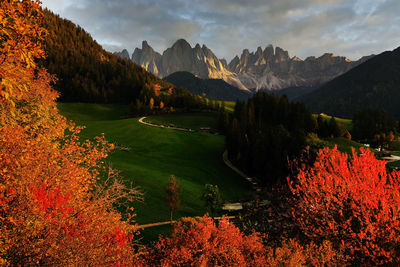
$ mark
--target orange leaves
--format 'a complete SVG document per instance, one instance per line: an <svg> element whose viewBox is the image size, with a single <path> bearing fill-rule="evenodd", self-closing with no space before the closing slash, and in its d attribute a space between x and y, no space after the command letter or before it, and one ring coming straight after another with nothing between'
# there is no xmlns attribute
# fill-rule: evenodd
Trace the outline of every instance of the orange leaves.
<svg viewBox="0 0 400 267"><path fill-rule="evenodd" d="M174 266L178 265L205 266L266 266L265 250L258 235L254 234L249 236L244 236L228 219L224 218L216 226L211 218L205 216L196 220L194 219L183 219L175 225L171 238L161 238L158 242L151 250L148 256L148 265Z"/></svg>
<svg viewBox="0 0 400 267"><path fill-rule="evenodd" d="M361 155L354 152L351 158L339 152L336 147L332 149L326 148L319 151L316 161L313 167L308 170L300 170L296 182L290 184L291 189L295 196L295 206L293 210L294 216L306 235L318 241L329 240L338 245L357 261L362 262L384 263L399 259L400 255L396 247L400 244L400 193L399 172L387 173L384 161L377 160L369 150L361 148Z"/></svg>
<svg viewBox="0 0 400 267"><path fill-rule="evenodd" d="M131 263L133 259L132 238L135 231L134 226L123 220L113 205L122 197L131 200L131 191L126 190L120 195L124 188L118 181L110 181L111 185L98 183L100 170L104 169L103 161L113 147L107 143L103 136L80 144L78 136L80 129L69 123L58 113L55 101L58 95L49 85L55 80L47 71L36 66L34 61L43 57L45 53L41 46L46 31L42 26L42 14L38 1L25 1L9 0L1 2L0 11L0 196L0 265L103 265L124 262ZM111 240L106 240L104 236L110 236ZM111 254L106 253L107 248Z"/></svg>

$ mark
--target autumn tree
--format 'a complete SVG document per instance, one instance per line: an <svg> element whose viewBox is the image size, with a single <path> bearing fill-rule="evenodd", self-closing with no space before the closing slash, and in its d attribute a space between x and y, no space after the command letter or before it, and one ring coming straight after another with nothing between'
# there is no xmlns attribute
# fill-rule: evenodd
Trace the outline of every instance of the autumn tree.
<svg viewBox="0 0 400 267"><path fill-rule="evenodd" d="M227 218L224 218L216 225L210 217L206 216L202 218L183 218L175 224L171 237L167 238L160 237L159 241L152 247L146 257L146 261L149 266L266 266L265 256L266 252L259 235L255 233L248 236L243 235L238 228L233 225Z"/></svg>
<svg viewBox="0 0 400 267"><path fill-rule="evenodd" d="M45 53L41 46L47 31L40 26L43 22L42 12L38 1L26 1L9 0L1 1L0 10L0 249L0 265L101 265L130 263L134 261L134 252L131 245L136 231L131 218L134 214L128 212L123 216L117 212L123 200L129 201L135 198L136 191L125 188L119 181L113 170L105 168L104 160L113 148L102 136L90 141L79 142L78 136L80 129L59 115L55 101L58 95L49 85L56 79L49 75L46 70L36 65L36 61L44 57ZM101 174L107 178L100 183L99 179Z"/></svg>
<svg viewBox="0 0 400 267"><path fill-rule="evenodd" d="M172 224L173 218L173 212L179 209L181 203L180 196L181 186L180 188L179 182L174 175L170 175L170 180L165 189L167 195L166 198L167 204L170 211L170 220Z"/></svg>
<svg viewBox="0 0 400 267"><path fill-rule="evenodd" d="M202 193L201 199L205 202L205 206L209 208L211 213L212 218L214 218L214 214L217 209L221 206L222 200L220 194L219 189L217 185L206 184L204 190L203 195Z"/></svg>
<svg viewBox="0 0 400 267"><path fill-rule="evenodd" d="M308 237L318 243L328 239L337 248L343 250L356 264L377 264L398 262L400 258L400 190L400 172L387 173L384 161L377 160L371 151L361 148L359 156L354 150L351 157L338 151L336 147L332 149L326 148L319 151L314 165L309 169L302 169L295 180L290 183L291 190L295 196L293 214L300 227Z"/></svg>

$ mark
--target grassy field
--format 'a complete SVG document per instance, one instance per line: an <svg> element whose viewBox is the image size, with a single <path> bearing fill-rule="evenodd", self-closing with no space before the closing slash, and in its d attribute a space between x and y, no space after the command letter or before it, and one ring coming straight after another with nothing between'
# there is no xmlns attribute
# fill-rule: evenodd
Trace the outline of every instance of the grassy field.
<svg viewBox="0 0 400 267"><path fill-rule="evenodd" d="M228 112L233 112L235 107L235 105L236 103L232 101L225 101L225 110L230 111Z"/></svg>
<svg viewBox="0 0 400 267"><path fill-rule="evenodd" d="M344 152L350 154L352 153L352 148L355 148L358 152L361 147L365 146L361 144L352 140L349 140L345 138L341 137L340 138L336 138L330 139L325 140L317 138L307 138L307 143L312 146L324 147L328 147L332 148L336 145L341 152Z"/></svg>
<svg viewBox="0 0 400 267"><path fill-rule="evenodd" d="M351 131L353 126L352 124L352 120L350 119L346 119L335 117L335 119L339 122L343 124L343 125L347 130ZM330 118L332 117L325 114L321 114L322 118L328 120L332 119ZM314 118L316 119L319 115L320 114L313 114Z"/></svg>
<svg viewBox="0 0 400 267"><path fill-rule="evenodd" d="M182 128L186 128L196 130L198 130L203 127L208 127L214 130L217 128L217 124L218 114L216 113L188 113L184 114L178 114L164 115L152 116L145 119L146 122L150 122L156 124L167 125Z"/></svg>
<svg viewBox="0 0 400 267"><path fill-rule="evenodd" d="M165 195L164 188L168 182L169 176L173 174L180 179L182 189L181 196L182 202L181 209L175 213L174 217L202 215L206 212L204 205L200 198L205 183L217 184L220 188L224 200L236 200L249 197L251 192L246 181L223 164L222 155L224 148L224 137L210 134L186 132L168 129L163 129L140 124L137 118L121 119L127 108L123 106L71 103L58 104L61 113L78 124L87 127L82 132L82 138L91 138L103 132L110 142L129 147L130 151L121 151L117 150L112 153L108 160L114 168L120 170L125 181L132 182L134 186L139 186L145 194L145 199L143 203L135 203L134 207L137 213L136 221L140 224L169 220L169 212L165 202ZM144 231L146 240L155 238L159 232L165 233L167 226L160 229L148 230ZM196 120L204 121L204 117L192 113L190 118L183 116L182 121L191 121L195 126ZM174 121L179 122L179 114L174 117Z"/></svg>

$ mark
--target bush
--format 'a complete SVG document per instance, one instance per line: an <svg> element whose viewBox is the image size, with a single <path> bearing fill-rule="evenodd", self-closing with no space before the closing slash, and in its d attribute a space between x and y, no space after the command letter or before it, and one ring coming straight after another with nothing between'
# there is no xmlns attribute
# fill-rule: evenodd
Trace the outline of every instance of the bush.
<svg viewBox="0 0 400 267"><path fill-rule="evenodd" d="M352 159L346 154L338 152L336 145L333 149L326 148L319 151L313 167L307 170L300 170L296 181L290 181L290 187L295 197L294 202L293 214L297 222L306 235L317 243L325 240L329 240L339 249L343 250L353 260L357 263L370 264L382 264L399 260L400 230L400 195L399 172L386 173L385 161L377 160L369 150L361 148L361 154L357 155L353 149Z"/></svg>

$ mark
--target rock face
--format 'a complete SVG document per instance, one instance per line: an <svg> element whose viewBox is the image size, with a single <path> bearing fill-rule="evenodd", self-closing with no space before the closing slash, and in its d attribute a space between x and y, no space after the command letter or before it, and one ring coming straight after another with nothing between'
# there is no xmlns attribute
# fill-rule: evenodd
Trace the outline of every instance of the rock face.
<svg viewBox="0 0 400 267"><path fill-rule="evenodd" d="M162 72L159 71L162 59L162 57L159 53L154 51L153 48L148 45L147 41L143 41L142 44L142 49L136 48L133 53L132 56L132 61L133 61L137 64L143 66L146 70L151 72L156 75L162 77Z"/></svg>
<svg viewBox="0 0 400 267"><path fill-rule="evenodd" d="M244 90L254 89L259 90L277 90L290 87L311 86L318 86L344 73L368 59L368 56L357 61L353 62L344 57L339 57L332 54L325 54L317 58L313 57L309 57L304 60L297 57L290 57L288 52L278 47L274 48L272 45L268 45L263 51L259 46L254 53L245 48L240 57L235 56L228 65L225 59L218 59L211 50L204 45L197 44L192 48L190 44L184 39L180 39L174 43L172 47L164 51L162 55L156 52L144 40L142 44L142 49L136 48L131 59L136 63L142 66L147 70L161 77L165 77L177 71L186 71L191 73L202 79L222 79L232 85ZM120 54L127 55L123 50Z"/></svg>
<svg viewBox="0 0 400 267"><path fill-rule="evenodd" d="M129 60L130 58L129 52L125 49L124 49L120 52L115 52L114 54L122 58L127 59Z"/></svg>
<svg viewBox="0 0 400 267"><path fill-rule="evenodd" d="M340 75L367 60L370 57L365 57L357 61L353 62L346 58L327 53L318 58L312 57L307 57L304 61L297 57L291 58L288 52L278 47L274 49L272 45L268 45L263 51L261 47L257 48L256 52L250 53L248 49L244 49L240 58L237 56L228 64L228 69L236 74L239 79L247 88L275 90L291 87L307 86L312 87L320 85Z"/></svg>

